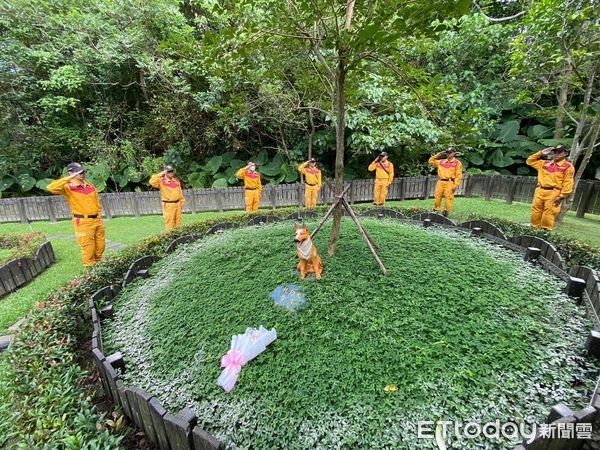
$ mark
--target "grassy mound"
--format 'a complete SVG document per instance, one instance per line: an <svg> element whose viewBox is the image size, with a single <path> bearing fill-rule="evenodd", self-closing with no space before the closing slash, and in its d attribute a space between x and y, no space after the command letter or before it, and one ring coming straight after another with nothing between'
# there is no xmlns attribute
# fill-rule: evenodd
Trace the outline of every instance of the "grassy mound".
<svg viewBox="0 0 600 450"><path fill-rule="evenodd" d="M573 407L584 406L598 370L583 359L587 321L570 300L559 292L562 285L539 269L526 265L519 256L453 231L425 229L366 218L363 223L380 246L380 254L390 273L383 277L353 225L344 220L338 254L332 258L324 256L329 230L326 226L315 241L325 264L324 280L300 280L295 270L296 260L291 223L243 229L208 238L186 247L157 264L150 279L131 284L120 297L115 321L109 326L106 343L123 352L128 363L127 381L150 392L174 410L187 404L195 409L203 426L231 446L260 448L365 447L426 448L431 442L416 441L417 420L504 421L509 420L542 421L551 406L562 400ZM216 384L221 356L229 349L231 336L260 325L277 330L279 338L263 354L243 368L234 392L226 395ZM297 314L273 304L268 293L283 282L301 286L311 306ZM515 443L496 442L488 448L511 448ZM474 448L468 440L452 448ZM397 385L397 391L384 391L386 385Z"/></svg>

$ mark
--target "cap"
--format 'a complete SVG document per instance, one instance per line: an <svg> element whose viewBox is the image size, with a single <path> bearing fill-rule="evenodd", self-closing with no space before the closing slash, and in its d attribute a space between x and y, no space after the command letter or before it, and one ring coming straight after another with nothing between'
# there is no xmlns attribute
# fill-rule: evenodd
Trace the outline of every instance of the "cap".
<svg viewBox="0 0 600 450"><path fill-rule="evenodd" d="M80 172L85 171L85 168L79 163L73 162L67 165L67 171L72 172Z"/></svg>
<svg viewBox="0 0 600 450"><path fill-rule="evenodd" d="M381 152L380 156L382 157L387 156L388 156L388 153L386 152Z"/></svg>
<svg viewBox="0 0 600 450"><path fill-rule="evenodd" d="M455 147L449 147L445 150L446 152L447 153L457 153L457 151Z"/></svg>
<svg viewBox="0 0 600 450"><path fill-rule="evenodd" d="M316 159L315 158L311 158L307 161L310 163L316 163Z"/></svg>
<svg viewBox="0 0 600 450"><path fill-rule="evenodd" d="M169 165L165 165L164 167L164 171L169 172L173 172L174 170L174 168L173 167Z"/></svg>
<svg viewBox="0 0 600 450"><path fill-rule="evenodd" d="M566 146L562 145L557 145L552 151L555 153L568 153L569 151Z"/></svg>

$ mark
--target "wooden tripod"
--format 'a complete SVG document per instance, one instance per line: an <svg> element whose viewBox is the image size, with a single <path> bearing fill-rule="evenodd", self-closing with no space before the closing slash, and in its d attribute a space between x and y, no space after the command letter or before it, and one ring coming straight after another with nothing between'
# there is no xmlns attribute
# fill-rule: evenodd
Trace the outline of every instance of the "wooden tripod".
<svg viewBox="0 0 600 450"><path fill-rule="evenodd" d="M336 196L336 199L319 224L313 231L311 234L311 239L315 238L314 237L331 215L337 206L341 204L350 216L358 228L360 234L367 244L368 247L384 275L387 275L387 270L380 259L376 252L377 245L367 233L362 226L359 221L351 206L344 197L351 186L347 186L340 195ZM327 183L330 187L329 183Z"/></svg>

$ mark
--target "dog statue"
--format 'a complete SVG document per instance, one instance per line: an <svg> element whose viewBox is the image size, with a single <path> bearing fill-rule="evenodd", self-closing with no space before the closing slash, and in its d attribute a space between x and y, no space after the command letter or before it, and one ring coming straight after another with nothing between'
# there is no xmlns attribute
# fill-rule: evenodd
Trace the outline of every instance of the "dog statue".
<svg viewBox="0 0 600 450"><path fill-rule="evenodd" d="M301 279L304 279L307 273L314 273L316 278L320 280L323 269L321 258L317 255L317 250L312 241L308 230L306 226L299 227L297 224L294 224L295 236L295 242L297 243L298 257L300 261L297 267L300 272Z"/></svg>

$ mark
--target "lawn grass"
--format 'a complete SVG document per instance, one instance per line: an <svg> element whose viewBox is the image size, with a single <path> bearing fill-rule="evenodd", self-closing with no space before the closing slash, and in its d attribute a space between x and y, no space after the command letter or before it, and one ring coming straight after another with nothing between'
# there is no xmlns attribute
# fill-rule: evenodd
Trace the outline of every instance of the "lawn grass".
<svg viewBox="0 0 600 450"><path fill-rule="evenodd" d="M74 239L71 221L60 221L56 223L44 222L34 222L29 225L19 224L0 224L0 232L5 233L28 233L32 231L39 231L49 236L56 255L56 262L49 268L27 285L6 297L0 300L0 335L9 334L8 328L25 315L37 302L42 300L54 289L66 283L81 273L83 269L81 262L80 251ZM127 245L135 244L145 238L159 233L164 230L162 216L145 216L139 219L128 217L122 217L109 220L104 220L107 238L110 241ZM210 212L193 215L186 215L183 219L183 223L191 223L201 218L211 218L220 214Z"/></svg>
<svg viewBox="0 0 600 450"><path fill-rule="evenodd" d="M561 282L523 261L520 255L448 229L429 229L374 219L362 221L380 247L380 255L389 272L383 277L349 218L345 218L336 257L325 255L331 223L314 239L325 265L324 280L298 279L292 225L282 224L245 228L209 237L183 248L153 266L149 280L136 280L117 298L115 320L106 324L104 342L109 352L122 351L129 364L125 379L155 396L170 409L192 405L205 429L235 448L327 448L337 442L351 448L383 448L392 440L396 449L420 448L414 432L405 425L430 416L504 422L515 416L543 420L552 404L564 400L575 409L586 405L597 374L595 363L581 364L588 324L575 304L561 292ZM243 368L236 389L228 395L216 384L221 356L228 351L232 335L260 325L277 330L278 338L263 354ZM298 284L311 305L296 314L273 304L268 294L280 284ZM503 442L496 449L514 448L515 443ZM387 385L396 385L397 391L385 391Z"/></svg>
<svg viewBox="0 0 600 450"><path fill-rule="evenodd" d="M129 245L133 244L147 237L158 234L164 231L164 225L162 216L156 215L137 217L119 217L111 219L103 219L106 230L106 239L111 241ZM13 223L0 225L0 232L13 233L27 233L33 231L37 231L42 232L48 236L57 235L73 235L73 226L70 220L64 220L54 223L43 221L37 221L30 224L23 224ZM207 212L195 214L189 214L183 215L183 224L189 224L201 219L208 219L221 216L225 217L232 214L238 213L238 211L229 211L224 213L214 212Z"/></svg>
<svg viewBox="0 0 600 450"><path fill-rule="evenodd" d="M488 200L477 198L455 198L453 209L450 215L450 219L460 222L467 220L469 216L474 215L497 218L511 221L521 224L526 224L530 223L531 204L515 202L510 206L501 200ZM583 241L600 248L600 215L586 214L584 218L575 218L575 212L569 211L563 223L555 225L554 233ZM408 200L400 202L389 202L389 206L415 207L433 209L433 200Z"/></svg>
<svg viewBox="0 0 600 450"><path fill-rule="evenodd" d="M527 224L530 220L531 204L515 202L510 206L504 201L495 199L488 201L478 198L456 198L454 204L454 209L449 217L458 222L466 220L473 214L513 221L522 224ZM135 217L120 217L109 220L104 219L107 232L107 239L126 244L132 244L146 237L163 232L163 226L162 215ZM576 218L574 212L569 212L565 218L564 223L555 225L555 232L573 238L579 239L600 248L600 215L586 214L585 218ZM33 231L40 231L48 235L57 234L72 234L72 225L69 220L52 223L45 221L33 222L29 225L12 223L0 225L0 232L27 233ZM201 219L206 219L238 213L240 211L227 211L223 213L211 212L183 215L183 224L189 224ZM416 200L394 201L388 202L388 206L413 207L432 209L433 205L433 199L427 200Z"/></svg>
<svg viewBox="0 0 600 450"><path fill-rule="evenodd" d="M74 241L55 239L52 244L56 257L56 262L43 272L31 282L14 293L0 300L0 335L8 334L8 328L25 315L32 308L35 303L44 299L50 291L68 282L83 271L80 258L80 251Z"/></svg>
<svg viewBox="0 0 600 450"><path fill-rule="evenodd" d="M80 254L74 240L63 239L73 235L72 222L67 220L54 223L43 221L33 222L29 225L14 223L0 225L0 233L28 233L34 231L42 232L49 236L54 248L60 250L57 254L57 261L48 273L35 279L28 285L0 301L0 335L7 333L7 327L16 321L32 307L36 301L43 299L52 290L80 273ZM456 198L454 210L450 217L456 221L464 221L472 214L501 218L524 224L529 222L530 204L514 203L508 206L504 201L496 200L488 201L476 198ZM104 219L108 241L129 245L133 244L147 237L160 233L164 230L162 215L135 217L120 217L109 220ZM570 212L563 223L556 227L556 233L585 241L600 248L600 216L587 214L584 219L577 218ZM189 224L201 219L207 219L217 217L226 217L239 211L229 211L222 213L210 212L183 215L183 224ZM389 202L389 206L431 208L434 202L430 200L410 200L399 202ZM57 235L63 236L59 238L51 237Z"/></svg>

